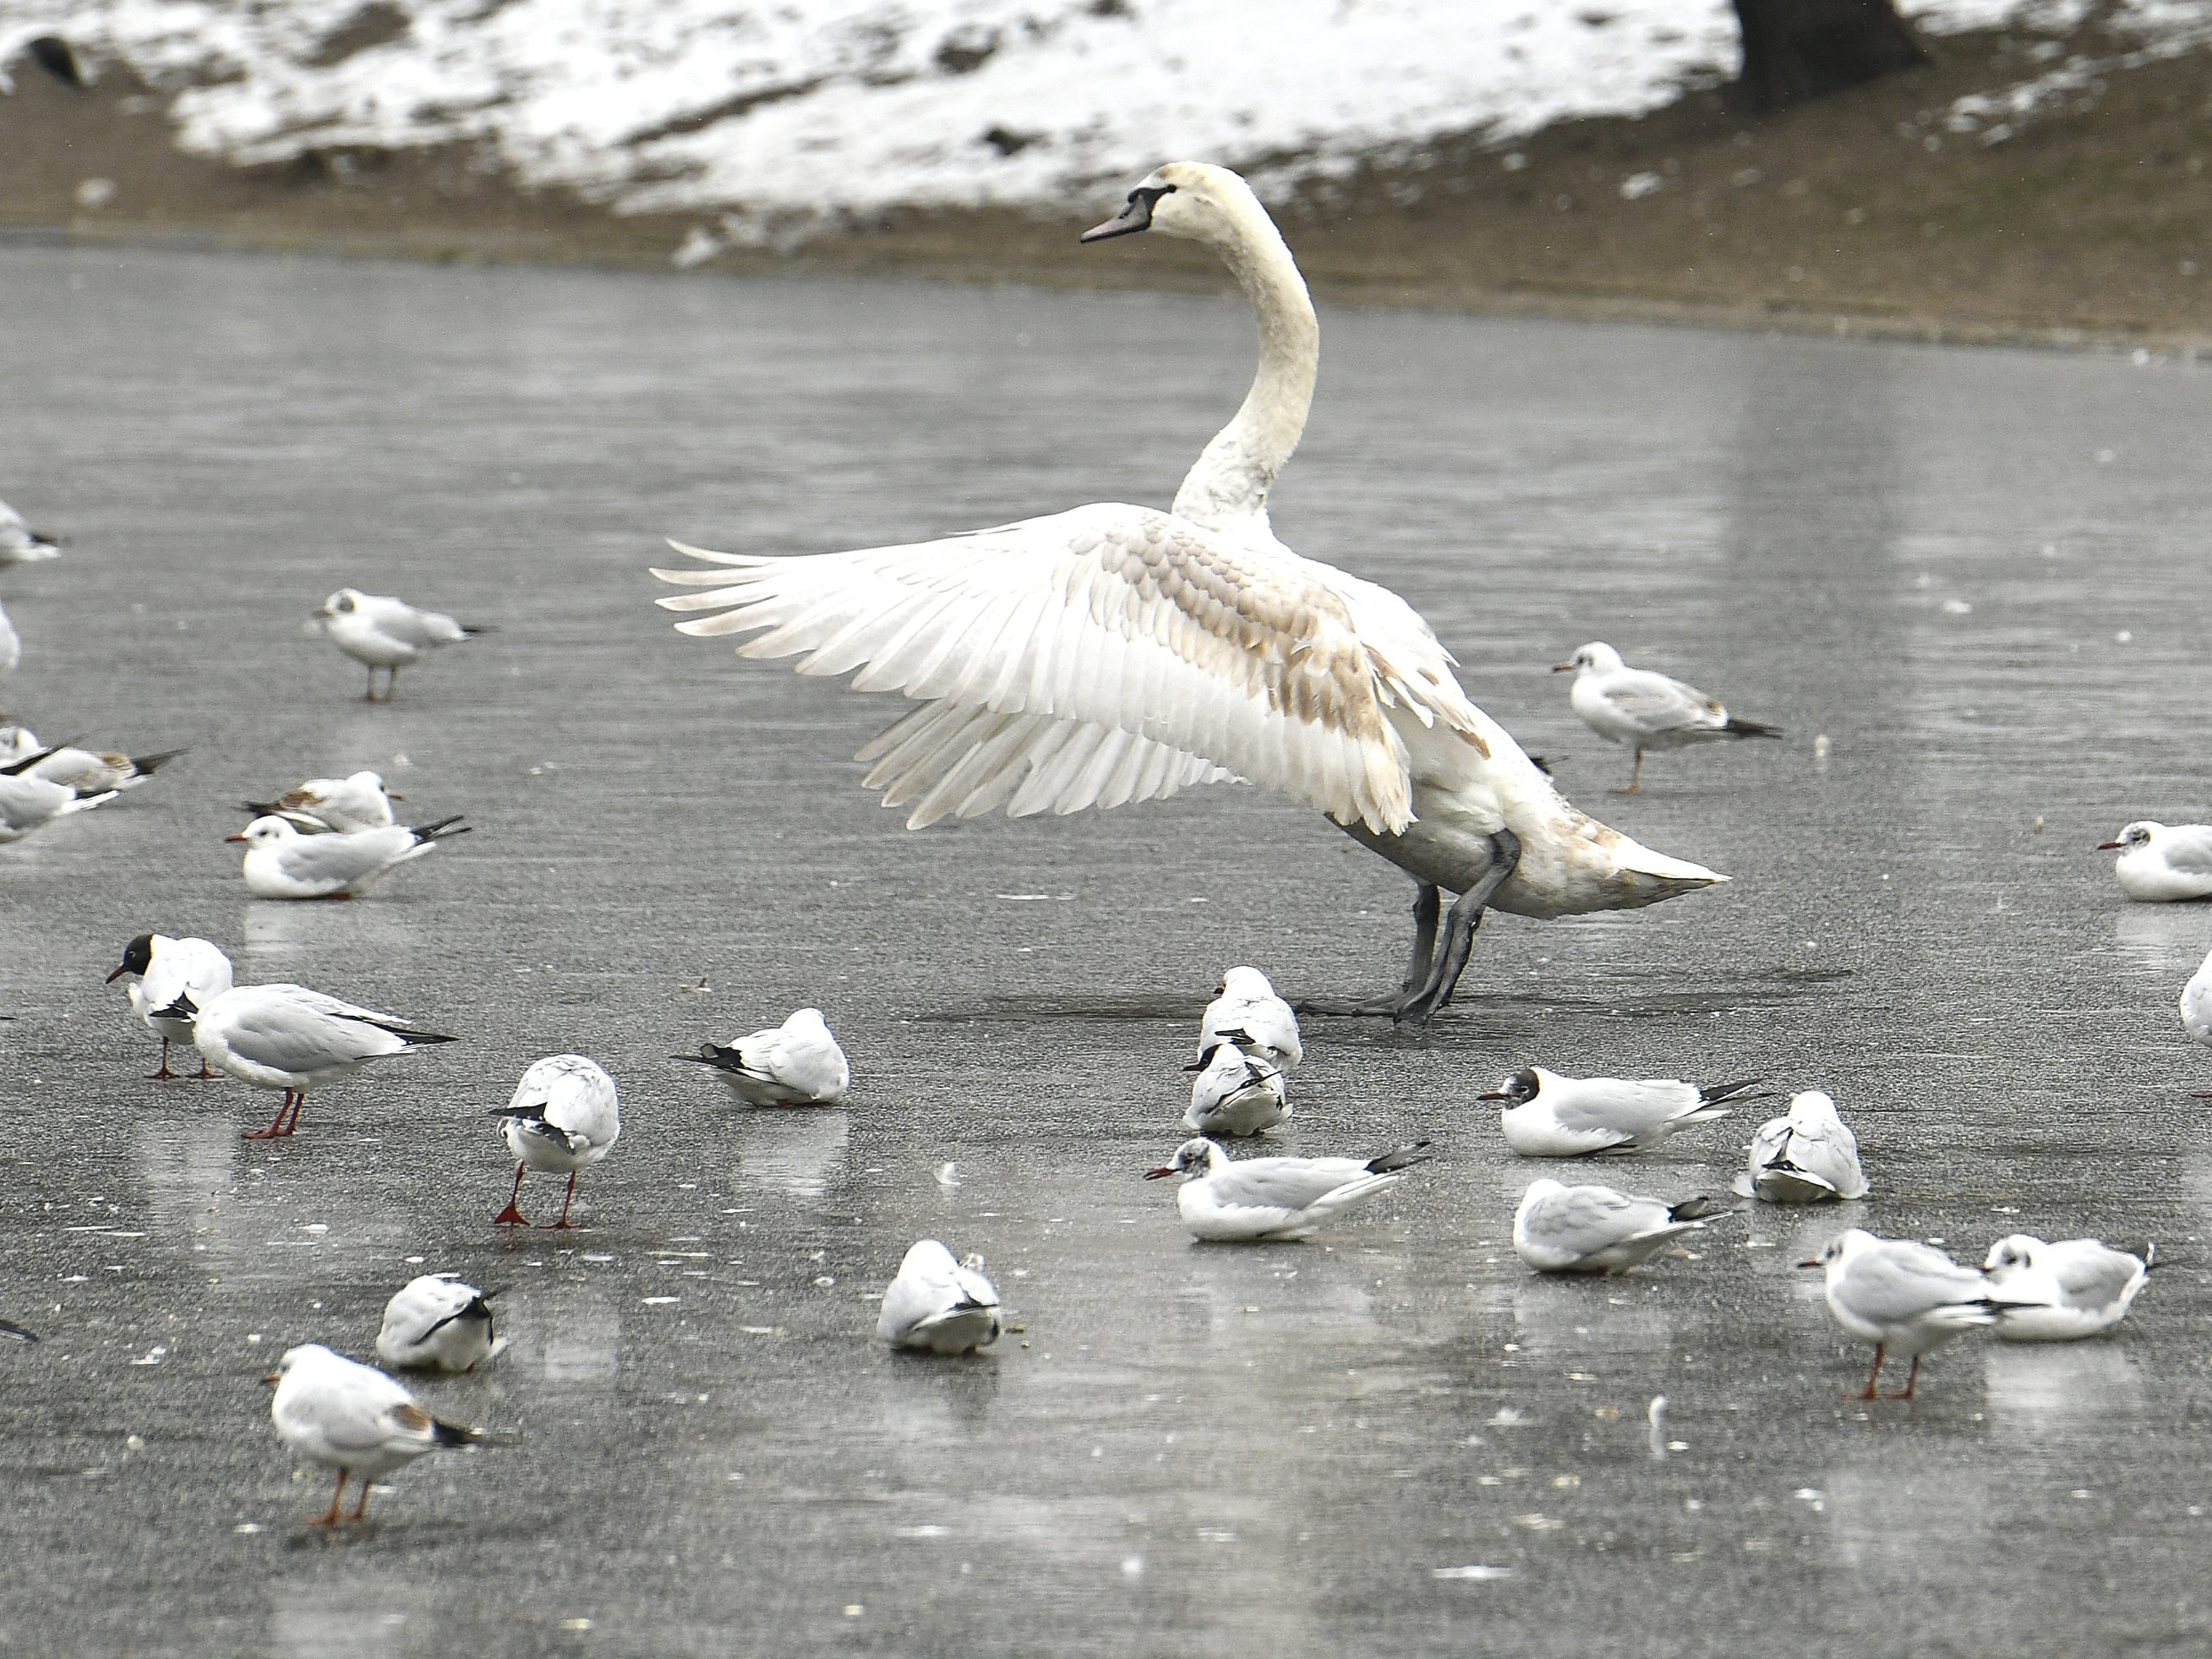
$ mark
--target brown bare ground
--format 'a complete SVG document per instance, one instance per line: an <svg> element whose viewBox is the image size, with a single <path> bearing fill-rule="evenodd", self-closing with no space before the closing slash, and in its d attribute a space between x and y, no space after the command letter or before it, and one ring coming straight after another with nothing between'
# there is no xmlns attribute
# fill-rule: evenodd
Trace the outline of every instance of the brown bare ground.
<svg viewBox="0 0 2212 1659"><path fill-rule="evenodd" d="M1304 269L1329 298L1477 311L1676 318L1759 326L1963 339L2212 344L2212 54L2198 53L2111 76L2094 96L2041 116L1996 146L1944 131L1940 116L1954 97L2030 78L2032 37L1991 33L1938 40L1931 65L1779 117L1754 122L1733 115L1718 93L1698 93L1644 119L1566 123L1511 147L1446 141L1412 166L1374 169L1293 204L1286 228ZM618 216L564 192L526 190L465 149L320 152L284 165L237 169L182 154L171 144L164 97L113 71L82 93L19 64L17 94L0 100L0 233L455 259L662 265L703 214ZM1110 194L1045 220L1015 213L906 213L788 254L749 250L720 256L715 269L836 270L1060 284L1218 287L1224 279L1202 250L1173 244L1136 260L1076 246L1073 234L1111 206ZM113 198L96 211L79 205L78 187L93 177L113 181ZM1620 183L1638 172L1658 175L1658 190L1630 201ZM2086 37L2068 49L2109 53L2116 43Z"/></svg>

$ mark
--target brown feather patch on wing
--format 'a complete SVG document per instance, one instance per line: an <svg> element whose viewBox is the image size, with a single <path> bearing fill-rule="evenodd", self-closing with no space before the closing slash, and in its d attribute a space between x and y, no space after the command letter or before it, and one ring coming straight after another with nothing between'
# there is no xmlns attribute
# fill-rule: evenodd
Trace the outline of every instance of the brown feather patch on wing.
<svg viewBox="0 0 2212 1659"><path fill-rule="evenodd" d="M410 1401L394 1406L392 1412L392 1419L402 1427L415 1433L428 1432L434 1425L430 1415Z"/></svg>

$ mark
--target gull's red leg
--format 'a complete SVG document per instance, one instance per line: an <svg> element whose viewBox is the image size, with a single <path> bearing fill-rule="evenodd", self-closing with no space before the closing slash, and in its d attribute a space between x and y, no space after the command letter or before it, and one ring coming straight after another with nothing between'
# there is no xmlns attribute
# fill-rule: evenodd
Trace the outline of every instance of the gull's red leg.
<svg viewBox="0 0 2212 1659"><path fill-rule="evenodd" d="M372 1482L368 1477L364 1476L361 1483L359 1500L354 1509L345 1516L347 1520L358 1522L364 1522Z"/></svg>
<svg viewBox="0 0 2212 1659"><path fill-rule="evenodd" d="M1908 1382L1905 1389L1890 1396L1898 1399L1910 1400L1914 1399L1917 1371L1921 1360L1921 1356L1916 1353L1912 1358L1908 1376Z"/></svg>
<svg viewBox="0 0 2212 1659"><path fill-rule="evenodd" d="M304 1106L305 1091L295 1091L293 1094L293 1100L289 1124L283 1129L282 1133L288 1138L296 1133L301 1109Z"/></svg>
<svg viewBox="0 0 2212 1659"><path fill-rule="evenodd" d="M573 1200L578 1171L572 1170L568 1182L567 1192L560 1218L549 1226L555 1229L571 1229L577 1225L568 1219L569 1208Z"/></svg>
<svg viewBox="0 0 2212 1659"><path fill-rule="evenodd" d="M168 1056L172 1040L165 1035L162 1038L161 1054L159 1068L156 1073L149 1075L149 1080L164 1080L171 1079L176 1075L168 1066Z"/></svg>
<svg viewBox="0 0 2212 1659"><path fill-rule="evenodd" d="M295 1091L289 1090L284 1091L283 1098L276 1118L269 1127L262 1131L244 1133L242 1139L252 1140L262 1140L274 1139L290 1133L281 1127L295 1100Z"/></svg>
<svg viewBox="0 0 2212 1659"><path fill-rule="evenodd" d="M1855 1395L1845 1395L1846 1399L1874 1400L1878 1397L1878 1382L1886 1355L1886 1349L1883 1344L1877 1343L1873 1370L1863 1392Z"/></svg>
<svg viewBox="0 0 2212 1659"><path fill-rule="evenodd" d="M211 1072L203 1056L196 1080L216 1080L219 1074Z"/></svg>
<svg viewBox="0 0 2212 1659"><path fill-rule="evenodd" d="M528 1225L518 1207L519 1194L526 1166L518 1162L514 1185L507 1205L495 1218L495 1225Z"/></svg>
<svg viewBox="0 0 2212 1659"><path fill-rule="evenodd" d="M343 1518L341 1509L343 1491L349 1476L349 1469L342 1467L338 1472L337 1487L329 1510L322 1515L307 1518L306 1524L324 1528L334 1528Z"/></svg>

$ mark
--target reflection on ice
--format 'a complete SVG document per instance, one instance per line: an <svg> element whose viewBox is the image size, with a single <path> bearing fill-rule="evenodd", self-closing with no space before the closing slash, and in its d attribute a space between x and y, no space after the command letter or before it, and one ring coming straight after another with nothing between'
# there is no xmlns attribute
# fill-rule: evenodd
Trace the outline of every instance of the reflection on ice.
<svg viewBox="0 0 2212 1659"><path fill-rule="evenodd" d="M1990 1478L1984 1473L1931 1462L1922 1451L1908 1444L1885 1443L1869 1446L1862 1460L1831 1471L1822 1484L1832 1542L1840 1564L1882 1584L1900 1586L1944 1582L1950 1578L1954 1561L1986 1558L1994 1524Z"/></svg>
<svg viewBox="0 0 2212 1659"><path fill-rule="evenodd" d="M844 1110L811 1108L750 1111L730 1115L738 1138L738 1166L739 1181L766 1191L803 1198L818 1197L825 1189L830 1176L842 1163L849 1137L849 1118Z"/></svg>
<svg viewBox="0 0 2212 1659"><path fill-rule="evenodd" d="M1525 1358L1579 1363L1628 1357L1663 1357L1672 1350L1675 1322L1668 1310L1671 1300L1651 1297L1647 1287L1624 1281L1530 1276L1515 1289L1513 1302L1516 1336Z"/></svg>
<svg viewBox="0 0 2212 1659"><path fill-rule="evenodd" d="M141 1117L131 1124L133 1172L145 1191L151 1219L165 1242L187 1248L205 1245L211 1271L229 1271L253 1248L252 1232L262 1224L244 1213L234 1194L240 1154L239 1134L226 1116L191 1117L163 1115Z"/></svg>
<svg viewBox="0 0 2212 1659"><path fill-rule="evenodd" d="M536 1370L554 1389L594 1389L614 1382L619 1375L622 1322L619 1311L603 1293L570 1285L556 1294L538 1294L501 1304L513 1340L506 1362L512 1368Z"/></svg>
<svg viewBox="0 0 2212 1659"><path fill-rule="evenodd" d="M422 919L418 905L378 892L356 902L255 900L245 905L241 944L234 952L238 983L302 982L348 1000L378 1006L375 992L325 972L324 964L338 960L404 962L422 947Z"/></svg>
<svg viewBox="0 0 2212 1659"><path fill-rule="evenodd" d="M2172 981L2174 995L2203 961L2208 945L2212 945L2212 907L2203 903L2143 903L2122 901L2115 886L2111 892L2113 912L2113 938L2122 959L2156 981Z"/></svg>
<svg viewBox="0 0 2212 1659"><path fill-rule="evenodd" d="M2144 1390L2135 1360L2118 1340L2111 1339L2032 1345L1988 1341L1983 1351L1990 1419L2000 1434L2019 1440L2041 1442L2079 1439L2115 1425L2124 1425L2142 1415Z"/></svg>
<svg viewBox="0 0 2212 1659"><path fill-rule="evenodd" d="M319 1573L311 1585L282 1587L270 1604L269 1651L276 1659L380 1659L417 1650L420 1644L405 1639L410 1620L428 1620L424 1584L417 1577L381 1569L350 1569L336 1575Z"/></svg>

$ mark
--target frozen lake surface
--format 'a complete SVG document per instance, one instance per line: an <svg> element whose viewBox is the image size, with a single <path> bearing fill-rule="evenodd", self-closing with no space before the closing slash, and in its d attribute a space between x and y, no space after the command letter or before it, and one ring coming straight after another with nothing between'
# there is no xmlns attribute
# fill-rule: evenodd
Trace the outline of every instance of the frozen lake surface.
<svg viewBox="0 0 2212 1659"><path fill-rule="evenodd" d="M1460 654L1470 688L1594 813L1735 884L1647 911L1550 925L1492 918L1455 1006L1426 1036L1316 1019L1284 1148L1364 1152L1427 1135L1443 1156L1374 1206L1302 1246L1195 1247L1144 1170L1175 1146L1196 1017L1224 965L1257 963L1292 995L1370 991L1401 967L1410 884L1309 811L1236 787L1103 815L903 832L846 757L896 709L673 634L645 571L664 534L733 550L816 550L921 538L1100 498L1162 502L1249 376L1249 324L1235 301L840 283L749 282L16 248L0 252L0 493L73 544L3 585L27 649L5 706L46 736L191 752L144 789L0 852L0 1094L9 1111L0 1310L46 1338L0 1352L10 1553L0 1646L82 1655L786 1654L2071 1654L2212 1647L2206 1108L2212 1059L2182 1038L2172 1001L2212 938L2205 907L2126 905L2095 845L2131 817L2204 818L2212 378L2154 362L1331 311L1317 416L1275 500L1286 540L1400 590ZM1619 1281L1539 1280L1510 1255L1510 1210L1529 1178L1474 1096L1531 1059L1564 1069L1826 1087L1857 1127L1875 1195L1850 1215L1763 1210ZM1976 1257L2001 1233L2093 1234L2172 1259L2114 1340L2038 1351L1968 1340L1930 1361L1917 1404L1844 1402L1865 1370L1795 1263L1850 1219ZM364 1534L311 1534L325 1480L292 1480L257 1377L295 1341L366 1353L391 1291L444 1267L497 1287L507 1351L482 1374L423 1384L435 1409L520 1438L396 1474ZM103 975L148 928L223 942L245 980L300 980L465 1037L315 1094L296 1141L244 1144L274 1103L238 1084L142 1081L155 1049ZM478 830L352 905L250 901L228 835L246 797L365 765L386 771L418 820L465 811ZM580 1188L584 1232L504 1237L489 1224L512 1170L489 1119L531 1058L568 1048L598 1056L623 1088L623 1140ZM1790 742L1653 757L1642 799L1610 797L1630 763L1576 723L1549 665L1600 637L1789 729ZM915 1237L985 1254L1020 1331L977 1362L915 1363L874 1343L874 1298ZM854 1059L848 1109L745 1114L672 1055L817 1002ZM404 674L388 708L302 618L339 585L402 594L501 630ZM1725 1186L1760 1108L1594 1176L1674 1198Z"/></svg>

